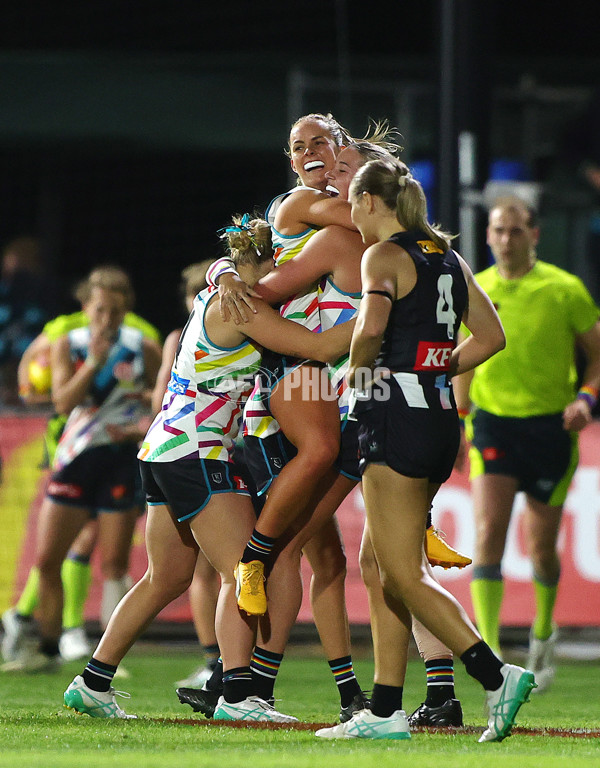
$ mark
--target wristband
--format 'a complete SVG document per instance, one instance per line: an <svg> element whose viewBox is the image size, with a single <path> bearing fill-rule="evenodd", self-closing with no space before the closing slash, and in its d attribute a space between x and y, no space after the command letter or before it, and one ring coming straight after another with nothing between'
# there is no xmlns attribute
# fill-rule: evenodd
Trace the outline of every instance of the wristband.
<svg viewBox="0 0 600 768"><path fill-rule="evenodd" d="M209 287L217 288L218 284L218 280L223 274L232 273L238 275L235 265L232 259L228 257L222 257L209 266L205 278Z"/></svg>
<svg viewBox="0 0 600 768"><path fill-rule="evenodd" d="M577 394L576 399L581 400L585 400L589 406L590 410L594 408L598 401L598 397L599 391L595 388L588 385L583 385L579 390Z"/></svg>

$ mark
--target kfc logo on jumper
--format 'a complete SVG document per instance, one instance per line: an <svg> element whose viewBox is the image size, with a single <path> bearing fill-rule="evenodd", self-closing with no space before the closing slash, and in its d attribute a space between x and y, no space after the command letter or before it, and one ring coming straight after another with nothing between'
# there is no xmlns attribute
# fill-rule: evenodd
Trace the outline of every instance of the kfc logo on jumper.
<svg viewBox="0 0 600 768"><path fill-rule="evenodd" d="M447 371L449 368L451 354L454 347L453 342L433 342L421 341L418 345L415 365L413 370L428 371Z"/></svg>

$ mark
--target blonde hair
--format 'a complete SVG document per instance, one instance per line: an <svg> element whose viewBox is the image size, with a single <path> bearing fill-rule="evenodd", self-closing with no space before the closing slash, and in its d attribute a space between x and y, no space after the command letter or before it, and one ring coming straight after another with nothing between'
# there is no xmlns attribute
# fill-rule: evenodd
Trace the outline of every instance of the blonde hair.
<svg viewBox="0 0 600 768"><path fill-rule="evenodd" d="M379 121L369 118L369 126L364 136L360 139L352 140L348 146L355 148L364 157L368 160L383 158L399 154L403 150L403 146L397 142L403 138L398 129L390 125L389 121L385 119Z"/></svg>
<svg viewBox="0 0 600 768"><path fill-rule="evenodd" d="M364 192L380 197L383 202L390 210L395 212L398 222L407 230L422 230L440 248L445 251L450 247L450 243L454 236L444 231L437 225L429 224L427 217L427 202L422 186L412 175L407 165L396 158L390 156L385 159L371 160L359 169L351 183L349 194L350 198L357 198Z"/></svg>
<svg viewBox="0 0 600 768"><path fill-rule="evenodd" d="M129 276L124 270L119 267L111 265L104 265L93 270L86 279L80 282L76 287L74 293L75 297L83 306L90 300L93 288L98 288L119 293L124 296L125 300L126 310L129 311L133 308L135 301L135 294Z"/></svg>
<svg viewBox="0 0 600 768"><path fill-rule="evenodd" d="M232 224L221 231L221 238L225 243L228 253L236 265L247 265L258 266L274 256L271 235L271 226L263 219L258 217L251 219L249 214L237 215L232 216Z"/></svg>
<svg viewBox="0 0 600 768"><path fill-rule="evenodd" d="M182 297L185 299L189 296L195 296L207 286L206 277L206 273L209 267L214 261L214 259L206 259L200 262L193 263L184 268L181 273L180 292Z"/></svg>
<svg viewBox="0 0 600 768"><path fill-rule="evenodd" d="M335 119L331 113L324 114L318 113L311 113L298 118L291 126L287 136L290 136L292 131L299 125L305 122L318 122L323 124L335 144L340 148L354 142L351 134ZM291 154L291 146L288 140L288 147L284 150L288 158Z"/></svg>

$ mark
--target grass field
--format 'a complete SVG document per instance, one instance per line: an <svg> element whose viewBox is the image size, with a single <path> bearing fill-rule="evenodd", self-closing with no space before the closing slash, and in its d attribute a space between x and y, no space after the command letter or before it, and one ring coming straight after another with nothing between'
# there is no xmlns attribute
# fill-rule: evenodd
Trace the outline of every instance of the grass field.
<svg viewBox="0 0 600 768"><path fill-rule="evenodd" d="M131 678L115 680L115 687L131 692L131 700L119 700L125 710L140 715L138 721L109 721L74 715L62 707L62 692L83 666L81 662L68 663L55 675L3 675L0 679L0 767L91 768L120 765L135 768L238 768L332 768L409 766L413 768L534 768L600 766L600 738L596 735L564 736L568 731L600 728L600 668L592 662L562 662L552 690L536 697L521 709L513 736L499 744L477 744L477 738L484 725L483 696L478 685L467 677L459 663L457 671L457 693L462 701L466 724L472 728L460 732L414 733L410 741L326 741L315 738L313 730L262 730L245 727L216 726L177 701L174 681L187 675L199 662L190 646L139 643L124 662ZM276 689L279 709L310 723L335 722L339 703L333 679L323 658L309 647L291 647L282 666ZM410 662L405 695L405 708L409 713L421 703L425 685L422 664L416 660ZM368 655L354 664L363 687L371 687L372 663Z"/></svg>

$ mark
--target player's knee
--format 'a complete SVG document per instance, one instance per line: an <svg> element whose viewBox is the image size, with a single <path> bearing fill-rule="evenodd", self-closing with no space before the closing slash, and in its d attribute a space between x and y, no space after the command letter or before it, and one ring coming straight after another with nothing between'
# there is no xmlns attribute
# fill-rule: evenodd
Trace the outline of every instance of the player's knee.
<svg viewBox="0 0 600 768"><path fill-rule="evenodd" d="M188 589L191 584L193 576L193 572L184 572L171 569L168 571L160 571L154 570L151 574L147 573L144 578L145 578L151 590L168 600L169 602L176 599Z"/></svg>
<svg viewBox="0 0 600 768"><path fill-rule="evenodd" d="M61 576L62 562L50 553L42 553L38 558L36 565L40 575L40 578L48 582L49 581L56 583L61 582Z"/></svg>
<svg viewBox="0 0 600 768"><path fill-rule="evenodd" d="M341 548L330 547L319 552L319 557L315 562L311 561L315 580L321 583L331 583L341 580L345 580L347 563L345 554Z"/></svg>
<svg viewBox="0 0 600 768"><path fill-rule="evenodd" d="M118 580L124 577L128 571L128 558L124 559L116 555L114 556L108 556L102 559L101 566L101 572L104 579Z"/></svg>
<svg viewBox="0 0 600 768"><path fill-rule="evenodd" d="M371 547L362 547L359 556L359 565L362 578L367 588L371 586L379 583L380 577L378 566L373 551Z"/></svg>
<svg viewBox="0 0 600 768"><path fill-rule="evenodd" d="M328 435L321 437L320 435L314 442L299 450L298 456L302 461L305 466L309 476L321 475L329 469L334 464L339 452L339 442Z"/></svg>

